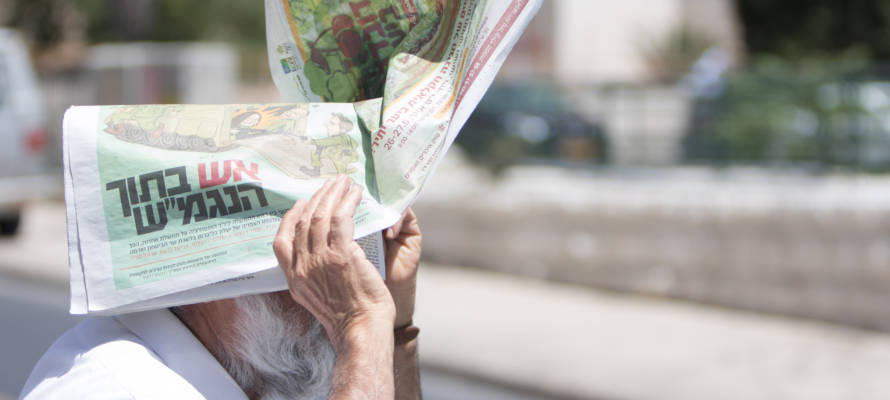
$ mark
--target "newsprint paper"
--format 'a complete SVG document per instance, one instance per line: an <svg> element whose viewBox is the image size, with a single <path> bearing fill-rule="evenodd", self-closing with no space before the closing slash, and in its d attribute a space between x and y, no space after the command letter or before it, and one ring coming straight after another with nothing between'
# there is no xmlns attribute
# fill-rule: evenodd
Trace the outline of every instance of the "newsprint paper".
<svg viewBox="0 0 890 400"><path fill-rule="evenodd" d="M380 231L397 222L402 212L415 200L426 181L493 80L504 59L540 5L540 0L266 0L267 47L272 77L284 100L280 104L91 106L69 108L63 121L65 184L68 229L72 314L116 314L285 289L287 285L270 246L282 215L298 199L309 199L326 179L345 173L366 188L355 217L356 235L371 260L383 272L383 251Z"/></svg>

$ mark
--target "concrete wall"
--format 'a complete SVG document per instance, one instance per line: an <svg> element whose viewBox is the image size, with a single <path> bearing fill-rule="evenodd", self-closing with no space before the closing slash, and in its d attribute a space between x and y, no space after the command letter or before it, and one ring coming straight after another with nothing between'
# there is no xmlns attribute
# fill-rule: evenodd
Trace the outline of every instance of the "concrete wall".
<svg viewBox="0 0 890 400"><path fill-rule="evenodd" d="M886 307L890 302L890 211L890 179L846 176L816 178L799 175L776 175L763 171L710 172L702 170L575 172L550 168L528 168L513 170L498 182L448 159L415 205L425 234L424 255L428 259L629 292L681 298L704 303L788 315L816 318L856 326L890 331L890 319L886 318Z"/></svg>
<svg viewBox="0 0 890 400"><path fill-rule="evenodd" d="M732 0L625 0L621 1L603 0L551 0L552 19L555 76L558 81L569 84L615 82L646 82L654 77L645 60L644 49L664 40L669 33L685 25L694 31L705 35L736 59L742 56L741 39ZM532 40L524 36L523 40Z"/></svg>
<svg viewBox="0 0 890 400"><path fill-rule="evenodd" d="M604 130L609 148L610 162L619 165L667 165L679 163L683 156L682 139L687 133L692 107L691 92L684 87L679 85L649 85L632 87L586 87L578 88L566 87L574 111L588 119L600 123Z"/></svg>

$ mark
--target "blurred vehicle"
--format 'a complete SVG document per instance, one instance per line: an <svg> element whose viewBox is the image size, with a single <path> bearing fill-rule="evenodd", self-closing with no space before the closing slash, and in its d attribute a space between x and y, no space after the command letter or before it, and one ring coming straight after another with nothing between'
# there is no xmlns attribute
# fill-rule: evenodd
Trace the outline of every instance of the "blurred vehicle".
<svg viewBox="0 0 890 400"><path fill-rule="evenodd" d="M26 201L51 195L59 186L58 177L49 172L51 167L48 155L48 139L44 122L44 108L34 71L29 59L29 55L22 40L14 30L0 29L0 234L6 235L13 234L18 228L22 207Z"/></svg>
<svg viewBox="0 0 890 400"><path fill-rule="evenodd" d="M601 126L584 119L572 111L560 90L556 86L545 84L496 84L490 88L462 130L456 141L473 161L497 171L525 159L547 159L586 163L601 163L607 160L605 135Z"/></svg>

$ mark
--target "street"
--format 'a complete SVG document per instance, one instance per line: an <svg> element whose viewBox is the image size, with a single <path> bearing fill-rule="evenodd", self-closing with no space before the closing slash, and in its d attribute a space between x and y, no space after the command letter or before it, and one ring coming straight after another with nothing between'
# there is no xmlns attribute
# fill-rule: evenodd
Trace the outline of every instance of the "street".
<svg viewBox="0 0 890 400"><path fill-rule="evenodd" d="M714 399L890 399L890 335L826 323L595 289L452 265L423 262L418 278L417 302L414 323L421 328L420 351L424 397L428 399L656 399L663 400ZM5 321L0 337L0 400L16 396L34 363L57 335L78 321L65 313L68 305L64 206L48 202L30 205L17 237L0 239L0 317Z"/></svg>
<svg viewBox="0 0 890 400"><path fill-rule="evenodd" d="M0 330L0 371L0 395L17 396L31 369L49 345L63 332L77 323L80 319L67 313L67 293L63 287L47 285L0 275L0 317L4 322L4 329Z"/></svg>
<svg viewBox="0 0 890 400"><path fill-rule="evenodd" d="M40 283L0 273L0 320L4 321L4 329L0 330L0 399L5 400L17 397L33 366L44 352L60 334L77 323L82 318L67 314L68 298L67 289L57 284ZM527 395L496 386L436 371L422 370L422 381L424 398L433 400L468 399L504 400L508 399L533 400L540 398Z"/></svg>
<svg viewBox="0 0 890 400"><path fill-rule="evenodd" d="M33 366L44 352L60 334L77 323L82 317L69 316L67 309L69 304L67 280L67 270L65 230L65 209L59 202L38 202L30 205L26 210L21 228L14 237L0 237L0 320L4 321L4 329L0 330L0 400L17 397ZM494 400L507 399L530 400L541 399L483 381L424 368L422 374L424 397L433 400L460 399L481 399Z"/></svg>

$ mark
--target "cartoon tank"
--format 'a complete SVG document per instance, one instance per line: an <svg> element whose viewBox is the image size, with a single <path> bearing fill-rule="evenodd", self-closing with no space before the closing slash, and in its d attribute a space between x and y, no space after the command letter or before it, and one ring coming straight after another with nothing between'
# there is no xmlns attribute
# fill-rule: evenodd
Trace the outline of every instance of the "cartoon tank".
<svg viewBox="0 0 890 400"><path fill-rule="evenodd" d="M122 140L164 149L215 152L229 147L233 141L228 128L228 123L231 112L225 107L200 105L145 105L141 106L121 106L105 119L105 131Z"/></svg>

